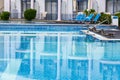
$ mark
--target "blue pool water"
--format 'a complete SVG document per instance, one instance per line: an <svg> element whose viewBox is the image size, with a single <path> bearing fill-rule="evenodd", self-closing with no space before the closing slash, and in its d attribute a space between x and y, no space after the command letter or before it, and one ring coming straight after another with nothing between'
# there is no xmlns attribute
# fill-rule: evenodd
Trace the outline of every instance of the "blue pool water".
<svg viewBox="0 0 120 80"><path fill-rule="evenodd" d="M120 78L120 41L101 41L83 33L82 30L87 30L87 28L79 25L32 25L12 24L3 24L5 25L0 25L0 80L119 80Z"/></svg>

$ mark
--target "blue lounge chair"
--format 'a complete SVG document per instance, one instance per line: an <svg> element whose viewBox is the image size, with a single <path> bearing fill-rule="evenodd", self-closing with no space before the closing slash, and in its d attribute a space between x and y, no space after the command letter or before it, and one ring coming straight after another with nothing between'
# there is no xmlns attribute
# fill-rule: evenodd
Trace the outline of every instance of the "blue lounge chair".
<svg viewBox="0 0 120 80"><path fill-rule="evenodd" d="M91 14L85 18L84 21L86 21L90 22L92 19L94 15L95 14Z"/></svg>
<svg viewBox="0 0 120 80"><path fill-rule="evenodd" d="M77 21L81 18L82 14L78 14L75 19Z"/></svg>
<svg viewBox="0 0 120 80"><path fill-rule="evenodd" d="M94 23L96 23L100 17L101 15L102 14L97 14L93 20Z"/></svg>
<svg viewBox="0 0 120 80"><path fill-rule="evenodd" d="M81 14L81 17L77 20L81 22L86 18L86 15L85 14Z"/></svg>

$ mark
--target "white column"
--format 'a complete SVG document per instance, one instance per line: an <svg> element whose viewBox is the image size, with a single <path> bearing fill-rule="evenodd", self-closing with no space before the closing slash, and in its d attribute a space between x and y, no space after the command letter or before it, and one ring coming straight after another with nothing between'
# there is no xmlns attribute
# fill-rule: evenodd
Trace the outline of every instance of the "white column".
<svg viewBox="0 0 120 80"><path fill-rule="evenodd" d="M45 12L45 0L37 0L38 7L37 11L38 9L39 18L42 19L45 17L43 15L47 16L46 15L47 12Z"/></svg>
<svg viewBox="0 0 120 80"><path fill-rule="evenodd" d="M31 0L31 9L34 9L34 0Z"/></svg>
<svg viewBox="0 0 120 80"><path fill-rule="evenodd" d="M61 0L58 0L58 19L56 20L61 21Z"/></svg>
<svg viewBox="0 0 120 80"><path fill-rule="evenodd" d="M92 0L88 0L88 10L92 9Z"/></svg>
<svg viewBox="0 0 120 80"><path fill-rule="evenodd" d="M98 2L99 10L98 12L105 12L106 10L106 0L101 0L103 1L99 0L95 0ZM102 5L102 6L101 7L101 5ZM110 6L109 5L109 7L110 7Z"/></svg>
<svg viewBox="0 0 120 80"><path fill-rule="evenodd" d="M16 0L16 5L18 12L18 18L21 18L21 0Z"/></svg>
<svg viewBox="0 0 120 80"><path fill-rule="evenodd" d="M73 0L73 11L76 11L76 7L77 5L76 0Z"/></svg>

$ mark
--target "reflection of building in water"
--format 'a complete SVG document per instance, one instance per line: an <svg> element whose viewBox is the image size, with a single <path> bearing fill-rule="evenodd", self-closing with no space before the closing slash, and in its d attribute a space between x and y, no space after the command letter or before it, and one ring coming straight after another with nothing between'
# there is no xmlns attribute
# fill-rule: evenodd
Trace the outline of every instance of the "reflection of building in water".
<svg viewBox="0 0 120 80"><path fill-rule="evenodd" d="M120 62L118 61L104 61L104 60L100 62L100 72L102 76L102 80L119 80L120 78L120 73L119 75L120 69Z"/></svg>
<svg viewBox="0 0 120 80"><path fill-rule="evenodd" d="M45 36L44 41L44 52L49 53L57 53L57 36Z"/></svg>
<svg viewBox="0 0 120 80"><path fill-rule="evenodd" d="M14 34L11 36L8 35L0 37L1 42L0 43L1 44L0 46L4 45L5 46L0 48L0 50L5 54L0 54L2 58L11 59L21 60L21 62L18 71L17 71L19 75L27 75L25 76L32 75L41 75L36 77L37 79L40 78L53 79L53 80L62 78L67 79L69 79L68 78L72 80L72 79L76 78L76 80L83 79L85 80L88 79L88 75L90 67L89 66L89 61L87 57L87 46L85 42L84 41L86 36L84 35L76 37L71 35L67 35L66 33L66 36L59 34L52 34L55 36L49 35L51 36L42 35L34 37L28 36L20 36L23 34L19 34L19 36L14 36ZM79 57L80 55L82 58L82 59Z"/></svg>
<svg viewBox="0 0 120 80"><path fill-rule="evenodd" d="M70 80L88 80L89 75L88 77L88 75L89 71L88 73L90 66L89 68L90 63L89 65L89 60L87 58L87 45L85 41L86 37L87 36L82 35L80 36L76 36L72 37L72 51L70 55L69 54L68 65L68 71L69 73L68 78L69 76Z"/></svg>
<svg viewBox="0 0 120 80"><path fill-rule="evenodd" d="M88 64L89 66L89 61L87 60L81 60L69 59L68 62L71 75L70 73L70 79L73 80L88 80L88 66L89 68Z"/></svg>
<svg viewBox="0 0 120 80"><path fill-rule="evenodd" d="M119 50L120 42L118 41L119 42L115 41L108 41L110 42L106 41L104 44L104 49L105 51L103 59L104 58L108 60L120 60L120 54L119 56L120 52L120 48Z"/></svg>
<svg viewBox="0 0 120 80"><path fill-rule="evenodd" d="M82 56L86 57L87 55L87 46L85 40L85 36L78 36L80 37L76 36L78 37L73 37L72 40L72 54L71 52L72 56L81 56L82 58Z"/></svg>
<svg viewBox="0 0 120 80"><path fill-rule="evenodd" d="M0 57L1 61L2 59L5 60L5 59L12 60L12 59L17 60L15 61L20 60L18 67L18 71L15 72L18 74L24 76L31 76L36 78L34 79L50 79L57 80L61 79L66 80L98 80L119 80L120 78L120 73L119 75L120 69L119 70L120 65L120 61L119 63L120 57L119 53L120 51L119 47L120 43L119 42L109 41L94 41L94 38L87 36L83 34L75 36L61 33L53 33L49 35L40 33L37 37L36 35L38 34L24 34L16 33L18 34L17 36L13 34L11 35L2 34L0 37L0 52L1 52ZM0 71L2 71L3 72L8 65L6 65L10 62L4 61L6 62L0 62L0 64L5 67L0 67ZM11 66L10 69L12 68Z"/></svg>
<svg viewBox="0 0 120 80"><path fill-rule="evenodd" d="M21 36L17 37L18 39L16 41L17 43L15 44L19 46L16 47L15 56L16 59L21 59L22 60L21 63L18 73L18 74L23 75L29 75L30 73L30 67L31 69L30 64L31 64L30 61L30 50L31 44L30 46L31 38L32 38L34 37L24 36L19 37Z"/></svg>
<svg viewBox="0 0 120 80"><path fill-rule="evenodd" d="M120 73L119 75L120 69L120 60L119 62L120 58L120 54L119 56L120 49L119 48L120 44L118 40L118 42L116 41L107 41L105 42L104 43L104 55L100 62L100 72L102 76L102 80L119 80L120 78Z"/></svg>
<svg viewBox="0 0 120 80"><path fill-rule="evenodd" d="M54 79L55 80L57 76L57 57L53 56L41 56L40 63L41 67L42 65L42 69L41 72L42 70L41 76L42 74L45 78L50 79ZM37 75L39 73L38 71ZM36 70L35 72L37 72Z"/></svg>

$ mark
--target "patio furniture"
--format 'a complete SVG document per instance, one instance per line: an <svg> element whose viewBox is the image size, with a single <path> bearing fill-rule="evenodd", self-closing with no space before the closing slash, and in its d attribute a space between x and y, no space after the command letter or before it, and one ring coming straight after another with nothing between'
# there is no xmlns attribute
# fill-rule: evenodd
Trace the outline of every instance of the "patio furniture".
<svg viewBox="0 0 120 80"><path fill-rule="evenodd" d="M100 17L101 15L102 14L97 14L93 20L93 23L96 23Z"/></svg>
<svg viewBox="0 0 120 80"><path fill-rule="evenodd" d="M81 14L77 20L77 21L81 22L85 19L86 15L85 14Z"/></svg>
<svg viewBox="0 0 120 80"><path fill-rule="evenodd" d="M93 18L94 14L91 14L85 18L84 17L84 21L91 22L92 18Z"/></svg>

